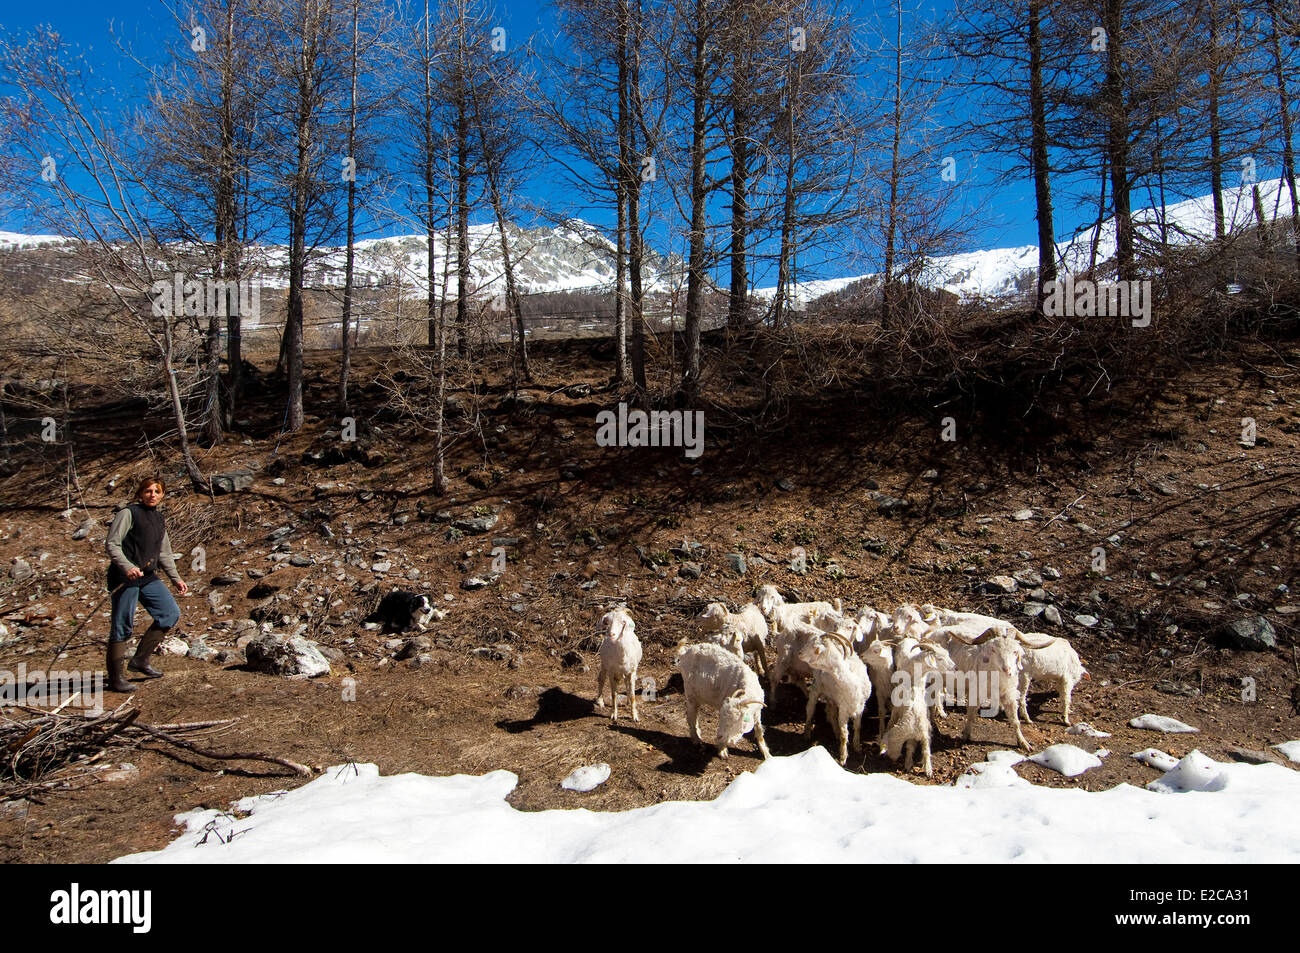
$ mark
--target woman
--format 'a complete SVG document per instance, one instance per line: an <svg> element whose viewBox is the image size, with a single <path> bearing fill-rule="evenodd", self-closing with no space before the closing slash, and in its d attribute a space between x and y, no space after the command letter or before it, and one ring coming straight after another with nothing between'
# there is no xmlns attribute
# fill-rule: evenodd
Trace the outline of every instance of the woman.
<svg viewBox="0 0 1300 953"><path fill-rule="evenodd" d="M179 606L155 571L160 565L181 594L186 594L189 588L177 572L163 516L156 508L165 494L165 484L159 477L148 477L138 485L135 501L117 513L109 528L106 549L111 558L107 584L113 594L110 637L107 654L108 690L116 692L131 692L134 686L125 679L123 667L128 651L137 604L142 604L154 621L142 636L136 651L127 668L151 678L161 677L162 673L149 664L149 657L179 619Z"/></svg>

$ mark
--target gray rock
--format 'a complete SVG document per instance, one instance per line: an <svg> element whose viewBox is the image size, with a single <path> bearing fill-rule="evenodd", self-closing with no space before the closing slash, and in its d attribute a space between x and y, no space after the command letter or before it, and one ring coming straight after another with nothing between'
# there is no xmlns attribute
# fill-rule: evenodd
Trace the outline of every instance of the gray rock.
<svg viewBox="0 0 1300 953"><path fill-rule="evenodd" d="M493 537L491 543L493 547L500 546L505 547L516 546L522 541L520 537Z"/></svg>
<svg viewBox="0 0 1300 953"><path fill-rule="evenodd" d="M1011 593L1016 591L1017 587L1017 583L1015 579L1011 577L1003 575L997 575L986 580L984 585L987 590L993 592Z"/></svg>
<svg viewBox="0 0 1300 953"><path fill-rule="evenodd" d="M1029 599L1036 601L1045 603L1048 597L1048 594L1045 589L1040 587L1032 589L1029 593Z"/></svg>
<svg viewBox="0 0 1300 953"><path fill-rule="evenodd" d="M1156 691L1166 694L1187 697L1198 697L1201 693L1197 687L1185 682L1177 682L1165 680L1155 683L1154 687Z"/></svg>
<svg viewBox="0 0 1300 953"><path fill-rule="evenodd" d="M1043 603L1030 601L1025 603L1022 610L1024 615L1031 618L1036 617L1042 614L1046 608Z"/></svg>
<svg viewBox="0 0 1300 953"><path fill-rule="evenodd" d="M738 574L743 575L747 569L747 565L744 555L739 553L729 553L724 555L724 557L730 569Z"/></svg>
<svg viewBox="0 0 1300 953"><path fill-rule="evenodd" d="M921 479L928 480L937 480L939 476L937 469L928 469L921 474Z"/></svg>
<svg viewBox="0 0 1300 953"><path fill-rule="evenodd" d="M1047 621L1056 625L1060 625L1062 620L1059 610L1056 606L1050 605L1043 610L1043 618Z"/></svg>
<svg viewBox="0 0 1300 953"><path fill-rule="evenodd" d="M393 524L399 526L407 524L411 518L411 514L407 512L395 514L392 520Z"/></svg>
<svg viewBox="0 0 1300 953"><path fill-rule="evenodd" d="M1012 515L1011 518L1016 521L1026 521L1032 519L1035 515L1033 509L1026 508L1015 511Z"/></svg>
<svg viewBox="0 0 1300 953"><path fill-rule="evenodd" d="M1043 581L1043 577L1038 573L1032 570L1024 569L1013 573L1013 578L1021 585L1027 588L1034 588L1042 585Z"/></svg>
<svg viewBox="0 0 1300 953"><path fill-rule="evenodd" d="M15 557L12 561L11 568L8 575L15 581L22 581L32 577L35 573L30 564L20 557Z"/></svg>
<svg viewBox="0 0 1300 953"><path fill-rule="evenodd" d="M491 585L497 581L499 574L495 573L489 573L484 576L471 576L461 582L460 587L465 590L470 591L481 589Z"/></svg>
<svg viewBox="0 0 1300 953"><path fill-rule="evenodd" d="M689 561L682 563L678 570L678 574L685 579L698 579L702 576L703 570L702 566L698 563Z"/></svg>
<svg viewBox="0 0 1300 953"><path fill-rule="evenodd" d="M1074 617L1075 622L1086 627L1091 627L1096 626L1099 620L1094 616L1086 614L1081 614Z"/></svg>
<svg viewBox="0 0 1300 953"><path fill-rule="evenodd" d="M1266 618L1261 615L1254 615L1240 618L1226 624L1221 631L1221 639L1231 647L1251 651L1262 651L1275 649L1277 645L1275 630Z"/></svg>
<svg viewBox="0 0 1300 953"><path fill-rule="evenodd" d="M383 560L372 563L371 567L371 571L378 573L386 573L391 570L392 566L391 562L387 560Z"/></svg>
<svg viewBox="0 0 1300 953"><path fill-rule="evenodd" d="M913 506L911 501L876 491L871 491L869 495L877 504L878 510L883 514L889 514L906 510Z"/></svg>
<svg viewBox="0 0 1300 953"><path fill-rule="evenodd" d="M790 492L794 490L796 485L793 481L788 478L781 478L776 481L777 488L786 492Z"/></svg>
<svg viewBox="0 0 1300 953"><path fill-rule="evenodd" d="M1237 761L1252 764L1263 764L1270 763L1282 765L1286 765L1288 760L1279 753L1271 751L1262 751L1230 745L1225 748L1229 756Z"/></svg>
<svg viewBox="0 0 1300 953"><path fill-rule="evenodd" d="M314 561L311 556L304 554L295 554L289 558L290 565L297 567L308 567L313 565Z"/></svg>
<svg viewBox="0 0 1300 953"><path fill-rule="evenodd" d="M429 651L432 647L432 642L429 638L420 636L408 639L403 642L395 657L399 661L403 661Z"/></svg>
<svg viewBox="0 0 1300 953"><path fill-rule="evenodd" d="M500 518L495 514L488 515L474 518L454 520L451 525L464 533L475 535L488 532L496 526Z"/></svg>
<svg viewBox="0 0 1300 953"><path fill-rule="evenodd" d="M1042 574L1046 580L1058 580L1062 578L1061 572L1053 567L1049 566L1043 567Z"/></svg>
<svg viewBox="0 0 1300 953"><path fill-rule="evenodd" d="M211 579L212 586L225 586L237 584L243 579L242 575L238 572L232 572L216 576Z"/></svg>
<svg viewBox="0 0 1300 953"><path fill-rule="evenodd" d="M278 542L289 536L292 532L292 528L286 525L278 528L269 533L266 538L268 542Z"/></svg>
<svg viewBox="0 0 1300 953"><path fill-rule="evenodd" d="M186 653L188 657L205 661L215 659L218 654L217 651L206 644L201 637L196 637L191 639L188 645L188 649Z"/></svg>
<svg viewBox="0 0 1300 953"><path fill-rule="evenodd" d="M283 676L300 675L313 677L330 674L330 664L317 645L309 640L299 637L289 637L269 631L250 640L245 647L245 656L250 667L257 671Z"/></svg>
<svg viewBox="0 0 1300 953"><path fill-rule="evenodd" d="M211 484L214 495L221 495L235 492L245 489L254 483L254 475L251 470L240 468L216 475L211 478Z"/></svg>
<svg viewBox="0 0 1300 953"><path fill-rule="evenodd" d="M72 540L80 540L87 537L98 528L98 522L92 518L88 518L81 523L78 528L72 535Z"/></svg>

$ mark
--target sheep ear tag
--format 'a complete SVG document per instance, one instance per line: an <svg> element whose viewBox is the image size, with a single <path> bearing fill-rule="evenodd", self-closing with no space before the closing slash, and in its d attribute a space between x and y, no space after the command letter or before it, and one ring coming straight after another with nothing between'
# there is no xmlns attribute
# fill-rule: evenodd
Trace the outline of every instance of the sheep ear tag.
<svg viewBox="0 0 1300 953"><path fill-rule="evenodd" d="M746 733L752 729L754 725L755 718L752 710L754 706L746 706L742 713L742 733Z"/></svg>

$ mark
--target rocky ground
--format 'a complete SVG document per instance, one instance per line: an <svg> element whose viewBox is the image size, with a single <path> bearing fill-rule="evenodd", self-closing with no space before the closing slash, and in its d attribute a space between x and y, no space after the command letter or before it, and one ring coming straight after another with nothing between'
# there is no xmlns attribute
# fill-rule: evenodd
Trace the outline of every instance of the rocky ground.
<svg viewBox="0 0 1300 953"><path fill-rule="evenodd" d="M707 601L747 602L757 584L774 582L789 594L890 608L905 600L974 609L1073 640L1092 675L1075 694L1074 717L1113 734L1103 741L1067 734L1055 696L1034 696L1027 736L1036 749L1061 741L1113 751L1103 765L1072 780L1030 763L1016 769L1035 783L1096 789L1151 780L1157 772L1127 756L1151 745L1178 755L1197 747L1213 758L1278 758L1270 745L1300 737L1294 552L1300 527L1300 382L1296 352L1247 354L1239 365L1192 370L1153 405L1123 419L1088 420L1053 439L991 449L975 439L943 441L929 418L883 424L849 400L824 404L768 437L712 429L698 461L671 450L595 447L594 414L611 402L585 354L560 347L537 354L539 383L516 398L489 386L472 399L484 434L453 449L448 496L430 495L428 441L377 411L382 353L360 355L356 441L339 417L312 416L302 432L277 440L279 403L269 395L231 440L200 455L205 470L226 475L212 499L176 486L164 504L182 572L192 587L160 681L140 683L133 700L147 724L238 718L234 725L203 741L211 750L268 752L318 768L351 760L377 762L383 772L474 773L505 767L521 777L511 801L522 810L574 806L619 810L672 798L709 798L758 760L746 743L725 763L687 739L672 650ZM10 568L0 590L0 669L42 668L88 615L57 667L102 669L104 528L148 464L137 420L107 424L101 446L77 449L77 492L68 489L64 457L36 450L1 486L0 559ZM153 745L129 745L51 774L47 791L0 803L0 861L100 861L167 842L176 812L303 782L257 762L218 762ZM593 708L596 618L616 599L630 605L647 652L641 675L655 680L636 724ZM949 783L990 750L1014 741L1005 721L981 721L972 743L960 742L961 716L938 726L932 783ZM423 635L386 634L362 620L393 586L427 594L441 615ZM802 751L802 700L788 685L763 715L774 755ZM614 768L609 782L585 795L558 786L573 768L603 760ZM1168 736L1128 726L1145 712L1174 716L1202 731ZM334 354L309 359L317 406L326 406ZM868 745L848 770L899 771ZM832 745L833 733L820 721L814 742Z"/></svg>

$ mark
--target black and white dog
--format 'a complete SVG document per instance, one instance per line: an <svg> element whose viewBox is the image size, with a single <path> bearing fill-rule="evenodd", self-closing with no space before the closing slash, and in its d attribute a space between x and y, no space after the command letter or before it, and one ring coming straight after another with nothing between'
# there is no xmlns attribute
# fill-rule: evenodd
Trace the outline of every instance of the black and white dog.
<svg viewBox="0 0 1300 953"><path fill-rule="evenodd" d="M434 610L427 596L404 590L394 590L383 597L376 609L365 621L382 623L383 631L403 633L415 628L422 632L427 631L427 624L434 615Z"/></svg>

